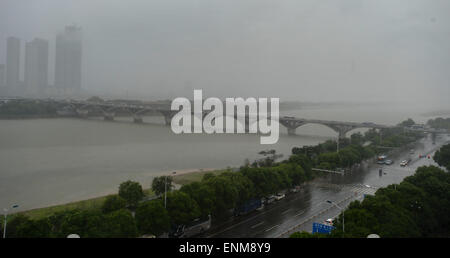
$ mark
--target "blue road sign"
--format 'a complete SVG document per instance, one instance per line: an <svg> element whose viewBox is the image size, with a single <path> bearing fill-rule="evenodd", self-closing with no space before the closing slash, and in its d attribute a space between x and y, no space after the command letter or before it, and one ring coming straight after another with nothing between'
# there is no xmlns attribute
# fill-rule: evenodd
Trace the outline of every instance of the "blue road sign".
<svg viewBox="0 0 450 258"><path fill-rule="evenodd" d="M314 222L313 224L312 233L323 233L327 234L331 233L331 232L334 228L333 226L325 225L326 224L316 223Z"/></svg>

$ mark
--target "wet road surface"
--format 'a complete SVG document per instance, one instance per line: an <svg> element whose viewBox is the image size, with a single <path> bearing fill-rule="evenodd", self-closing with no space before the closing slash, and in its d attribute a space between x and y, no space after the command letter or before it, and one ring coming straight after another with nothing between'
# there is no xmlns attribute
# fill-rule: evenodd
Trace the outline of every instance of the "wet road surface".
<svg viewBox="0 0 450 258"><path fill-rule="evenodd" d="M413 174L417 167L425 165L436 165L432 158L419 158L419 154L432 155L441 146L450 140L449 136L438 136L434 145L429 137L423 139L411 147L395 151L388 157L394 161L393 165L379 165L372 161L364 163L359 169L343 176L339 175L333 175L315 180L305 185L300 192L287 194L284 199L268 205L259 211L255 211L243 216L230 218L229 220L218 225L213 224L213 228L200 237L229 238L262 238L287 237L294 232L303 230L311 232L313 222L323 223L326 219L334 217L340 213L339 209L325 201L330 200L345 208L354 199L362 200L365 194L374 194L377 189L395 183L400 183L404 178ZM400 167L399 163L403 160L410 158L412 160L408 166ZM414 153L410 153L410 148L414 149ZM381 167L382 173L378 172Z"/></svg>

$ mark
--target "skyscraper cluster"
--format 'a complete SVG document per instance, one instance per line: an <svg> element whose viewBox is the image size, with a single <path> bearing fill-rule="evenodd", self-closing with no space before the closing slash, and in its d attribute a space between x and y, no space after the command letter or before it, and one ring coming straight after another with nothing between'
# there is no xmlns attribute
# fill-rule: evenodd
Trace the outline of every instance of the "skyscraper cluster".
<svg viewBox="0 0 450 258"><path fill-rule="evenodd" d="M23 80L21 80L21 39L14 37L8 37L7 42L6 65L0 63L0 96L36 96L67 95L78 94L81 90L81 82L82 74L81 69L82 51L81 28L76 26L66 26L64 32L57 34L55 45L55 62L54 85L49 85L49 45L47 40L38 38L25 43L25 52L24 61Z"/></svg>

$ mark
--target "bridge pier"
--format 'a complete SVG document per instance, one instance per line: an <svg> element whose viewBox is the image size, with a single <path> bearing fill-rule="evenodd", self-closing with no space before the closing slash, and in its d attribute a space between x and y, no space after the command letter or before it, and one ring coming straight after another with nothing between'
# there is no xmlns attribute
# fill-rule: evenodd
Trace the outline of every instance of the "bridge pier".
<svg viewBox="0 0 450 258"><path fill-rule="evenodd" d="M135 116L137 115L133 116L133 122L136 123L143 123L143 118L140 116Z"/></svg>
<svg viewBox="0 0 450 258"><path fill-rule="evenodd" d="M178 111L174 111L170 110L166 111L159 110L159 111L164 117L165 125L167 126L171 126L171 121L173 117L177 112Z"/></svg>
<svg viewBox="0 0 450 258"><path fill-rule="evenodd" d="M165 124L167 126L171 126L171 122L172 118L171 116L164 116Z"/></svg>
<svg viewBox="0 0 450 258"><path fill-rule="evenodd" d="M113 121L114 119L115 113L113 112L105 112L104 115L104 120L107 121Z"/></svg>
<svg viewBox="0 0 450 258"><path fill-rule="evenodd" d="M295 135L296 133L296 128L287 128L288 135Z"/></svg>
<svg viewBox="0 0 450 258"><path fill-rule="evenodd" d="M281 124L287 128L288 135L295 135L296 133L296 129L301 126L305 124L305 122L296 120L291 118L287 118L289 119L281 119L279 120L280 124Z"/></svg>
<svg viewBox="0 0 450 258"><path fill-rule="evenodd" d="M338 133L338 137L339 139L343 139L346 138L346 134L350 131L356 128L358 128L357 127L350 125L344 125L328 124L324 124L327 126L334 130L334 131Z"/></svg>
<svg viewBox="0 0 450 258"><path fill-rule="evenodd" d="M79 117L86 118L88 115L89 111L87 110L80 109L76 109L76 115Z"/></svg>

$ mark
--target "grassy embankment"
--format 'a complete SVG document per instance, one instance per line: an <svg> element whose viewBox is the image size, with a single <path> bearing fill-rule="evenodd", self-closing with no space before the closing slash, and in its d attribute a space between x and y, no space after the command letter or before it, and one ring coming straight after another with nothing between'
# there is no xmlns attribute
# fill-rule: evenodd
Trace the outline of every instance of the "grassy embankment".
<svg viewBox="0 0 450 258"><path fill-rule="evenodd" d="M201 181L201 180L205 174L210 173L214 175L218 175L229 170L225 169L221 169L219 170L197 171L197 172L186 173L173 176L173 181L175 184L182 185L197 181Z"/></svg>
<svg viewBox="0 0 450 258"><path fill-rule="evenodd" d="M57 212L68 210L79 209L84 210L101 209L102 206L107 197L108 196L103 196L94 198L58 205L34 209L21 212L18 212L27 216L31 219L38 219L50 216ZM144 192L146 196L150 196L155 195L151 189L145 189Z"/></svg>
<svg viewBox="0 0 450 258"><path fill-rule="evenodd" d="M63 211L67 210L80 209L84 210L101 209L102 206L107 196L98 197L59 205L40 208L24 211L19 213L23 214L27 216L31 219L37 219L47 217L53 215L54 213ZM183 185L192 182L201 180L204 174L209 173L216 175L223 173L228 170L216 170L212 171L201 171L182 174L173 176L173 182L176 184ZM151 189L145 189L144 192L146 196L153 196L154 194Z"/></svg>

